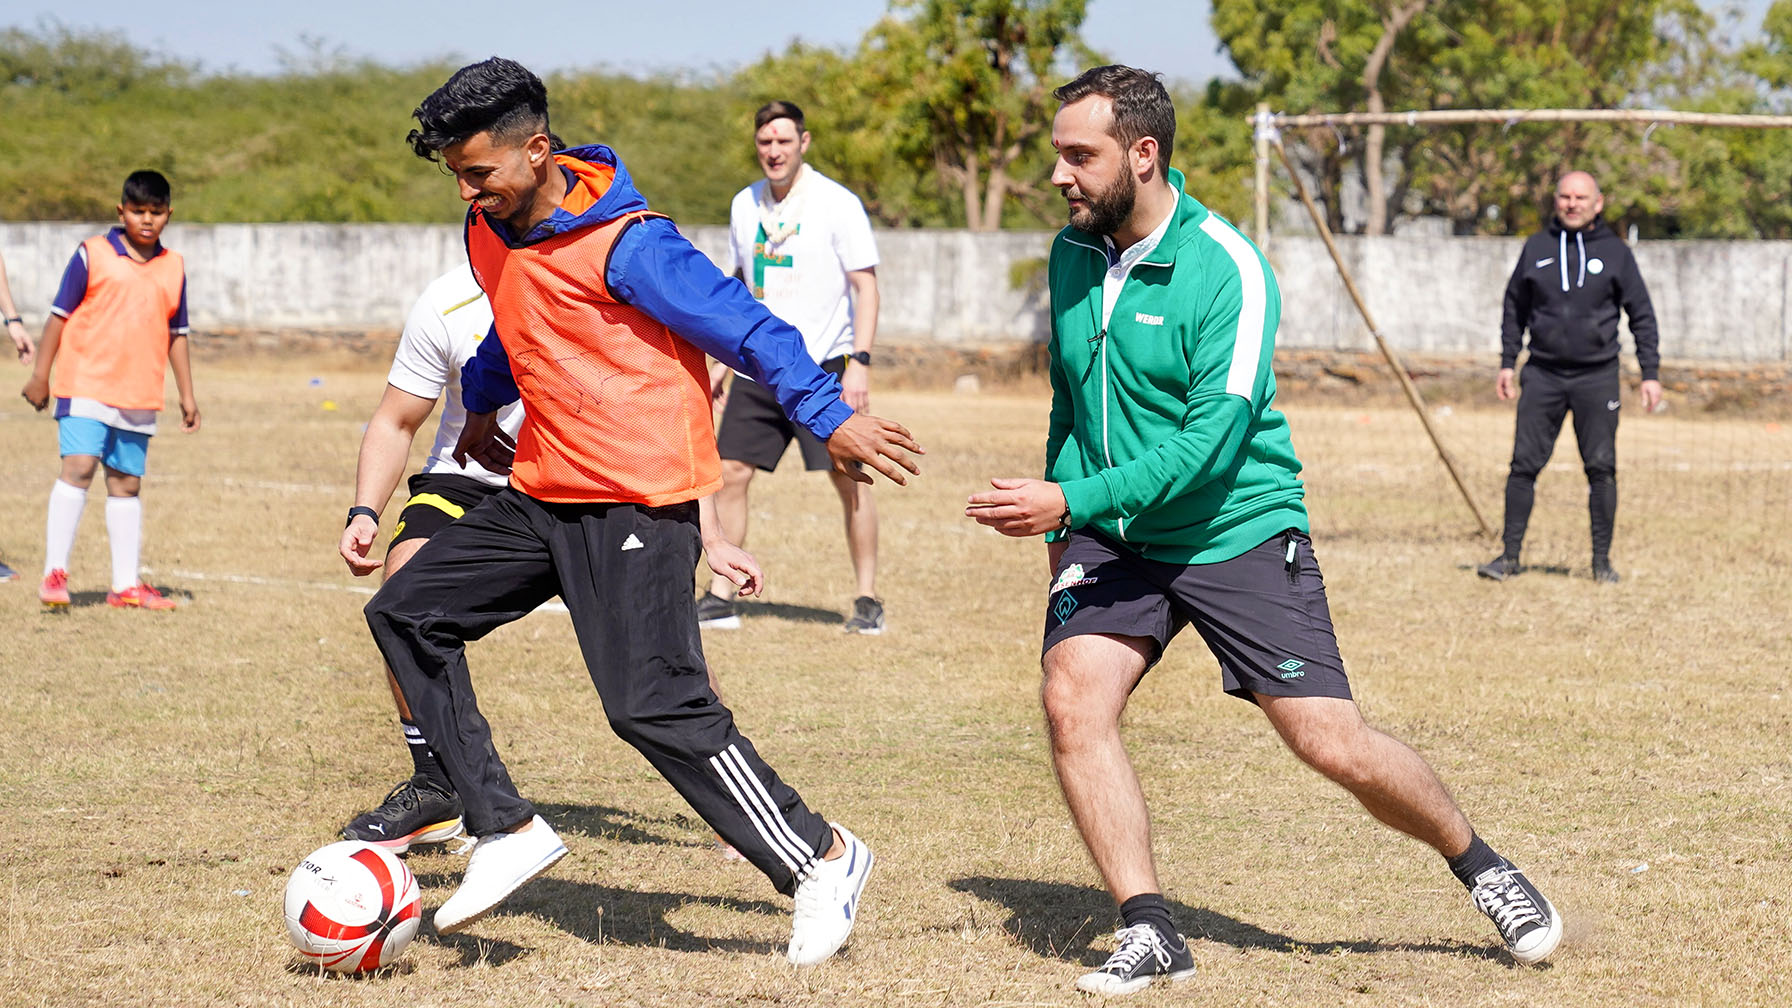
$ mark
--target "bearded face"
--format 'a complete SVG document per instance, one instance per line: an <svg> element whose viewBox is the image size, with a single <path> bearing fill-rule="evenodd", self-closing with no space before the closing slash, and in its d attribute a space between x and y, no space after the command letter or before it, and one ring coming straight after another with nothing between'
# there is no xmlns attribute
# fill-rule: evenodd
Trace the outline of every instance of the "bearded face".
<svg viewBox="0 0 1792 1008"><path fill-rule="evenodd" d="M1112 180L1098 188L1095 183L1087 181L1066 189L1064 194L1069 204L1068 220L1072 226L1089 233L1100 235L1111 235L1127 221L1134 208L1137 192L1137 179L1129 172L1120 170Z"/></svg>

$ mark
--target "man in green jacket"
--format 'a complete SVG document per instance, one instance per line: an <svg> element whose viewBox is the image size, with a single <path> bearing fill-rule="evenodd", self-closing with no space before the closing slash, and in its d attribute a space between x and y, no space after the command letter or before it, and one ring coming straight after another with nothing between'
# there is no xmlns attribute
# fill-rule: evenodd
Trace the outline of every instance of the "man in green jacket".
<svg viewBox="0 0 1792 1008"><path fill-rule="evenodd" d="M1124 921L1112 957L1076 984L1088 993L1119 994L1194 975L1194 961L1161 893L1150 845L1148 809L1118 729L1128 695L1177 632L1192 623L1218 660L1226 692L1257 704L1295 755L1354 795L1377 819L1438 849L1517 959L1532 964L1552 953L1562 937L1561 918L1526 877L1479 838L1431 768L1411 748L1366 724L1353 700L1334 636L1286 420L1274 407L1272 356L1281 303L1275 279L1260 251L1232 225L1182 192L1184 176L1168 167L1176 123L1170 98L1155 75L1124 66L1093 68L1059 89L1052 139L1059 155L1051 179L1067 198L1070 225L1055 238L1050 259L1053 394L1044 480L999 478L968 500L967 515L1010 536L1046 535L1054 578L1047 604L1042 693L1056 773L1076 824Z"/></svg>

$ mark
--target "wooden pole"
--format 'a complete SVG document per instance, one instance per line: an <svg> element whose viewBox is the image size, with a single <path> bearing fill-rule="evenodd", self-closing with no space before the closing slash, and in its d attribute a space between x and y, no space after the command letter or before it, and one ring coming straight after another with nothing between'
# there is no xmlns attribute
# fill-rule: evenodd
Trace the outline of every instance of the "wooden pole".
<svg viewBox="0 0 1792 1008"><path fill-rule="evenodd" d="M1269 124L1271 120L1270 106L1266 103L1258 103L1255 121L1255 184L1254 189L1255 235L1256 244L1267 253L1269 239L1269 195L1270 145L1274 130Z"/></svg>
<svg viewBox="0 0 1792 1008"><path fill-rule="evenodd" d="M1328 226L1287 155L1278 138L1274 144L1276 150L1314 224L1328 249L1336 268L1384 359L1391 368L1442 462L1473 515L1484 535L1493 536L1493 531L1463 479L1453 458L1443 445L1431 423L1422 397L1412 382L1401 360L1380 332L1336 246Z"/></svg>
<svg viewBox="0 0 1792 1008"><path fill-rule="evenodd" d="M1678 110L1620 109L1446 109L1374 113L1355 112L1273 116L1273 126L1283 128L1333 126L1399 125L1424 126L1481 123L1508 125L1537 122L1577 122L1654 123L1747 128L1792 129L1792 116L1755 115L1687 112Z"/></svg>

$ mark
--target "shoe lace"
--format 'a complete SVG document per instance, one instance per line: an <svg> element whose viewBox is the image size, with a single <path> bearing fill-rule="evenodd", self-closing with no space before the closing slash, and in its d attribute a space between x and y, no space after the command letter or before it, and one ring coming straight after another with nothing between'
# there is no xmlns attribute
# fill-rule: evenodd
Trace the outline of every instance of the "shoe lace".
<svg viewBox="0 0 1792 1008"><path fill-rule="evenodd" d="M1171 965L1171 955L1155 926L1146 923L1120 929L1116 934L1118 946L1099 970L1123 976L1130 974L1147 955L1153 956L1159 965L1166 969Z"/></svg>
<svg viewBox="0 0 1792 1008"><path fill-rule="evenodd" d="M390 808L396 811L415 809L420 806L420 798L412 781L406 780L395 786L381 802L380 809L384 810Z"/></svg>
<svg viewBox="0 0 1792 1008"><path fill-rule="evenodd" d="M1492 874L1476 886L1472 894L1477 907L1493 921L1503 934L1509 937L1515 936L1517 929L1529 923L1543 924L1542 913L1526 891L1513 877L1514 872L1507 870Z"/></svg>

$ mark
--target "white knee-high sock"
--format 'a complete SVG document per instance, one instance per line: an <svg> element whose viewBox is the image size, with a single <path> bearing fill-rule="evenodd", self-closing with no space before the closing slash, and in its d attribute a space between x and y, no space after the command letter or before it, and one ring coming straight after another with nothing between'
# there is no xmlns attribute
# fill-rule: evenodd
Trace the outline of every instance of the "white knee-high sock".
<svg viewBox="0 0 1792 1008"><path fill-rule="evenodd" d="M142 517L141 499L135 496L124 497L108 496L106 506L106 521L112 559L112 591L117 592L135 586L139 581Z"/></svg>
<svg viewBox="0 0 1792 1008"><path fill-rule="evenodd" d="M49 498L46 521L46 549L44 575L55 569L67 569L77 528L87 497L87 491L58 479L53 485Z"/></svg>

